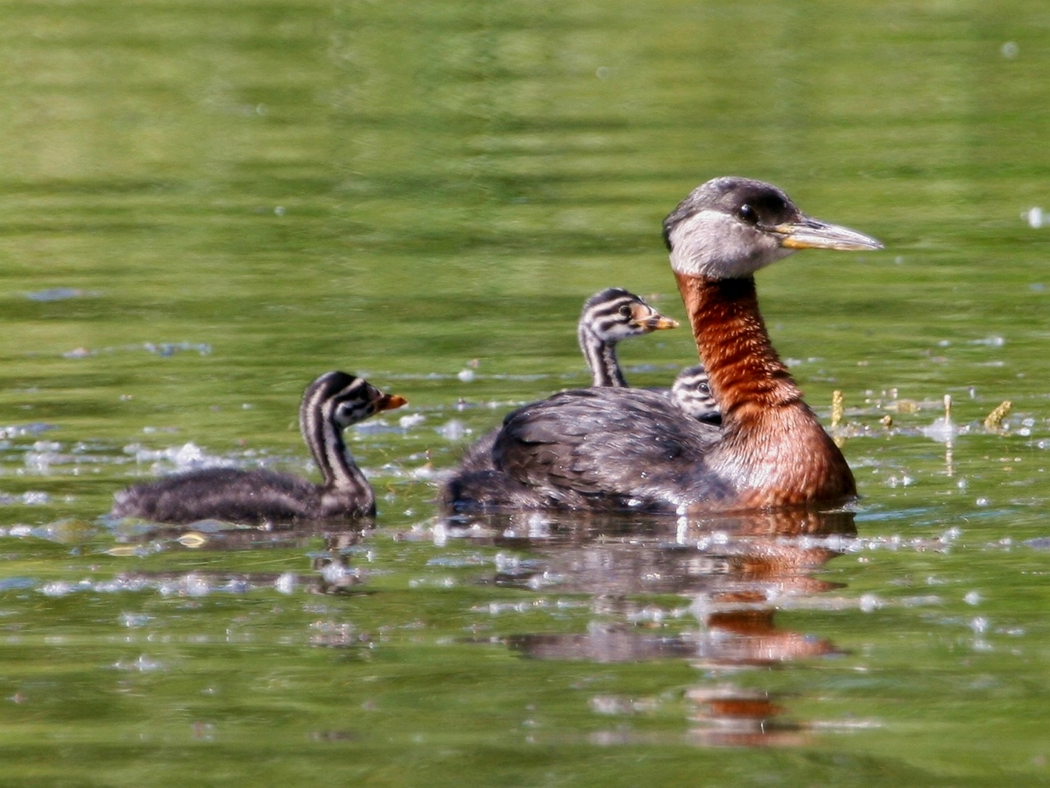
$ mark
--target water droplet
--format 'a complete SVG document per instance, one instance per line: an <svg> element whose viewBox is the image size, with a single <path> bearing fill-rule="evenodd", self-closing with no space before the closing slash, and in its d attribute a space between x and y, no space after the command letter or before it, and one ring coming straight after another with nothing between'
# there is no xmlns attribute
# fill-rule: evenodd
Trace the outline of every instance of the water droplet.
<svg viewBox="0 0 1050 788"><path fill-rule="evenodd" d="M287 572L280 575L274 582L275 587L278 592L284 594L290 594L294 591L296 584L296 577L294 573Z"/></svg>
<svg viewBox="0 0 1050 788"><path fill-rule="evenodd" d="M883 601L873 594L863 594L859 601L859 607L862 612L869 613L879 609L883 606Z"/></svg>

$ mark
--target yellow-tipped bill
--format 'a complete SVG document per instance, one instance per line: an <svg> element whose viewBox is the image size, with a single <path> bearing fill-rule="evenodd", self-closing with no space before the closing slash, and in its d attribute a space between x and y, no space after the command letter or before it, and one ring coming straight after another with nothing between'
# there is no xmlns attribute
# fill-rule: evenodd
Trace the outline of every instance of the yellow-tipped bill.
<svg viewBox="0 0 1050 788"><path fill-rule="evenodd" d="M813 248L854 251L883 249L883 245L876 239L845 227L824 222L804 216L800 221L784 223L770 228L772 232L780 236L780 246L790 249L809 249Z"/></svg>

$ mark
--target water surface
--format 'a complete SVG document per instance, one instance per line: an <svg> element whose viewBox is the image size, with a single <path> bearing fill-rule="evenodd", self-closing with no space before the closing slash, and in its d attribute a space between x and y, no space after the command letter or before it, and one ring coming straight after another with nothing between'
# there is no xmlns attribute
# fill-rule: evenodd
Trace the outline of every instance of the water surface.
<svg viewBox="0 0 1050 788"><path fill-rule="evenodd" d="M1049 208L1050 13L1037 4L899 3L866 8L844 3L425 3L40 4L4 9L0 198L0 363L0 737L4 782L14 785L415 784L1020 785L1046 782L1048 654L1048 291ZM880 254L802 253L759 275L759 290L773 340L826 424L833 390L844 392L847 419L837 431L864 495L855 511L804 520L772 517L697 520L539 515L443 522L432 501L436 482L469 443L514 405L587 381L573 331L582 300L603 286L624 285L683 317L658 230L661 219L700 181L734 172L782 185L809 213L876 235L888 248ZM294 425L301 389L320 372L336 368L363 374L412 403L351 433L350 444L378 490L380 517L365 532L324 526L264 532L206 523L188 531L109 521L104 515L121 486L203 460L313 473ZM690 336L677 330L624 345L622 356L634 385L663 385L696 356ZM1013 408L997 428L981 423L1005 399ZM949 393L955 430L934 429Z"/></svg>

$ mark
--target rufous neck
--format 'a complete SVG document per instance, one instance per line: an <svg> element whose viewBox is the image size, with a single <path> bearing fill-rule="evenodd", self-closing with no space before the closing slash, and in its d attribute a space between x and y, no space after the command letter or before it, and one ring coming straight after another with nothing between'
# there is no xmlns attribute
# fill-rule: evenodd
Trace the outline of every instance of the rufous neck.
<svg viewBox="0 0 1050 788"><path fill-rule="evenodd" d="M714 280L676 273L676 279L691 323L701 359L707 369L713 393L727 422L754 406L760 411L801 402L801 393L771 343L758 306L754 278Z"/></svg>
<svg viewBox="0 0 1050 788"><path fill-rule="evenodd" d="M675 273L692 324L699 351L708 371L712 392L723 412L723 439L708 455L709 465L735 488L735 503L747 508L807 505L815 501L839 500L856 494L856 486L847 462L801 397L801 393L772 346L758 308L754 279L709 280Z"/></svg>

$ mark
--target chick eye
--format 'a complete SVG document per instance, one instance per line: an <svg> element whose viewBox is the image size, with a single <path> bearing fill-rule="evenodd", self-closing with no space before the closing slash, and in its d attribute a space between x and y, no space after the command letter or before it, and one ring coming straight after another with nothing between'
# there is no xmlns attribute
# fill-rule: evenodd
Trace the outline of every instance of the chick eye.
<svg viewBox="0 0 1050 788"><path fill-rule="evenodd" d="M697 385L697 390L700 394L705 395L710 395L710 388L708 382L702 382Z"/></svg>
<svg viewBox="0 0 1050 788"><path fill-rule="evenodd" d="M758 223L758 216L756 211L748 204L743 204L738 211L738 217L746 223L754 225Z"/></svg>
<svg viewBox="0 0 1050 788"><path fill-rule="evenodd" d="M632 318L633 314L630 306L626 304L619 306L618 312L621 317L628 318Z"/></svg>
<svg viewBox="0 0 1050 788"><path fill-rule="evenodd" d="M344 403L339 406L337 416L344 420L349 420L354 418L362 411L370 413L374 412L374 407L370 403L363 406L359 403L355 404Z"/></svg>

